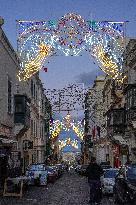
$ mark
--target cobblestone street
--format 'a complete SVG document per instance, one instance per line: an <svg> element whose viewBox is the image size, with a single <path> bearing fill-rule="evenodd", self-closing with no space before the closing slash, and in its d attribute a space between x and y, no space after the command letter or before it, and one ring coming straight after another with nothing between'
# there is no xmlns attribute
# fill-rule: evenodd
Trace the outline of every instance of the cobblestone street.
<svg viewBox="0 0 136 205"><path fill-rule="evenodd" d="M87 205L89 200L89 190L87 182L87 178L76 175L78 174L72 173L65 173L64 175L53 184L48 184L47 188L43 187L30 187L29 189L24 195L22 199L20 199L12 197L1 197L0 200L0 205ZM105 197L102 201L102 205L113 205L112 197Z"/></svg>

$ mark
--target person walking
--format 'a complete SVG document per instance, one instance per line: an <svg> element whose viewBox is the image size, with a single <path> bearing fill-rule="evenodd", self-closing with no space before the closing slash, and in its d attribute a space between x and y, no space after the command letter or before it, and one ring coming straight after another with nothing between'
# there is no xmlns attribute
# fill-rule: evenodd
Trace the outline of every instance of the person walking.
<svg viewBox="0 0 136 205"><path fill-rule="evenodd" d="M100 165L99 166L96 162L96 158L95 157L91 157L91 160L89 165L86 170L86 176L88 177L88 181L90 188L90 198L89 202L91 205L96 204L100 204L102 196L101 185L100 178L103 174L104 172Z"/></svg>
<svg viewBox="0 0 136 205"><path fill-rule="evenodd" d="M66 171L68 172L69 171L69 167L67 163L66 165Z"/></svg>

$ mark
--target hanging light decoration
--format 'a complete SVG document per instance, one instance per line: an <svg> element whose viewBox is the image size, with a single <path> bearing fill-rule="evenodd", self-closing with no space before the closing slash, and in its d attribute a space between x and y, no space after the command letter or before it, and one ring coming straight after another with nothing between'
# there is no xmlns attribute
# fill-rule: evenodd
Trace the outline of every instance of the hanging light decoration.
<svg viewBox="0 0 136 205"><path fill-rule="evenodd" d="M73 120L72 127L77 136L82 140L83 140L84 134L84 126L82 125L82 121L77 121L77 123L73 123L75 122Z"/></svg>
<svg viewBox="0 0 136 205"><path fill-rule="evenodd" d="M62 128L62 125L60 121L58 120L54 121L54 122L50 124L50 138L53 140L55 140L58 136Z"/></svg>
<svg viewBox="0 0 136 205"><path fill-rule="evenodd" d="M43 43L42 42L39 46L38 54L37 54L35 58L25 63L24 68L24 69L19 71L18 75L17 75L19 79L19 81L23 80L25 81L31 77L31 76L37 72L38 72L39 68L40 67L42 66L46 56L48 56L49 52L51 48L51 46L49 45L47 45Z"/></svg>
<svg viewBox="0 0 136 205"><path fill-rule="evenodd" d="M80 52L86 48L86 44L85 40L87 37L87 36L89 33L86 22L85 21L81 16L74 13L68 13L59 20L56 28L55 33L58 37L57 42L57 49L61 50L66 56L72 55L70 56L75 56L79 55Z"/></svg>
<svg viewBox="0 0 136 205"><path fill-rule="evenodd" d="M66 146L71 146L75 148L76 149L80 148L79 147L78 144L78 140L74 139L74 140L69 139L71 138L67 138L63 140L58 140L59 148L59 150L61 150Z"/></svg>
<svg viewBox="0 0 136 205"><path fill-rule="evenodd" d="M77 122L73 121L75 120L71 121L71 117L70 114L67 114L64 118L63 116L62 122L59 120L54 121L51 123L50 124L50 138L54 141L55 139L56 141L59 135L61 130L65 130L65 131L69 132L70 129L72 129L75 133L77 136L78 138L79 136L80 140L83 140L84 132L84 127L82 123L82 121L75 121Z"/></svg>
<svg viewBox="0 0 136 205"><path fill-rule="evenodd" d="M58 21L51 20L47 21L17 21L17 32L18 40L17 38L18 51L20 62L20 69L18 75L19 80L26 80L42 68L46 58L51 55L58 50L62 51L66 56L77 56L80 52L84 50L88 50L91 54L97 61L100 68L114 79L121 81L126 77L122 77L122 61L123 63L122 55L124 48L125 43L124 42L124 27L125 22L96 21L94 20L89 21L85 21L80 15L73 13L69 13L65 15Z"/></svg>

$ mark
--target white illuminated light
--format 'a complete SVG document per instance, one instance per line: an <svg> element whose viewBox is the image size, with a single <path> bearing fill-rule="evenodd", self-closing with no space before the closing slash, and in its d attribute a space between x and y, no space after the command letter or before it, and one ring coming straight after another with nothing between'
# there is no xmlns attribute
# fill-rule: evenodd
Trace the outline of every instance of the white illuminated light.
<svg viewBox="0 0 136 205"><path fill-rule="evenodd" d="M18 74L19 81L26 80L29 78L39 70L41 69L47 57L51 55L52 51L59 50L63 52L67 56L78 56L82 50L88 50L92 56L96 59L101 69L114 79L116 79L121 82L123 81L122 74L122 61L123 63L122 55L124 47L124 22L90 21L85 21L81 16L74 13L69 13L64 16L58 21L19 21L17 26L18 30L18 37L17 42L20 61L20 70ZM39 46L44 44L44 47L47 47L47 52L40 52Z"/></svg>

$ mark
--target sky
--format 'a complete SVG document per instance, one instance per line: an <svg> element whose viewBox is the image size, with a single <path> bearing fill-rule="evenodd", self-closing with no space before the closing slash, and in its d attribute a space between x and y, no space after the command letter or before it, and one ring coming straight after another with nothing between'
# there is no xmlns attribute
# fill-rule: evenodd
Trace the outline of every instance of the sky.
<svg viewBox="0 0 136 205"><path fill-rule="evenodd" d="M135 37L136 33L136 1L134 0L96 0L5 0L0 0L0 14L5 20L3 28L9 40L13 46L16 51L17 46L16 31L16 20L47 20L54 19L58 20L67 13L73 12L81 15L83 19L87 20L91 19L100 20L125 21L129 21L126 27L126 35L130 37ZM70 83L76 83L80 82L85 84L87 86L91 84L97 75L99 75L101 72L97 65L94 61L90 56L88 52L86 52L81 55L83 56L76 57L54 56L48 59L44 66L49 70L46 73L42 71L40 74L43 83L46 88L62 88L66 85Z"/></svg>

